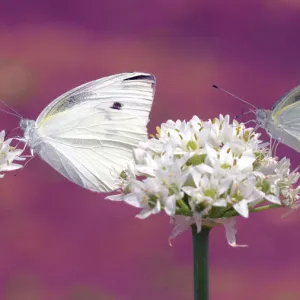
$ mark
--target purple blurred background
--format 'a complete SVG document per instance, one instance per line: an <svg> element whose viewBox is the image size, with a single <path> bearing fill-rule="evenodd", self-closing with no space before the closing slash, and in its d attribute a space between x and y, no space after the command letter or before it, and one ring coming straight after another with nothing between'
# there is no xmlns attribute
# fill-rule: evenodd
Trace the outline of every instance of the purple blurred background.
<svg viewBox="0 0 300 300"><path fill-rule="evenodd" d="M154 1L94 1L88 0L56 1L31 1L0 1L0 97L15 108L24 116L34 119L50 101L67 90L91 80L119 72L142 71L153 73L157 79L157 89L149 127L149 132L154 132L155 127L168 119L189 119L195 114L204 119L217 116L221 113L235 115L248 107L232 98L210 87L217 84L260 107L269 108L283 94L300 82L300 3L295 0L200 1L196 0ZM0 182L0 300L72 300L193 299L191 235L187 232L173 241L173 247L169 247L167 238L171 230L168 218L162 214L143 221L133 218L138 211L121 203L114 203L104 199L104 195L98 195L80 188L66 180L37 157L15 176L8 174ZM234 249L227 245L223 227L212 230L210 248L211 300L239 299L259 299L288 300L300 299L300 272L299 211L283 219L279 218L286 210L277 210L252 215L249 219L238 219L239 243L248 244L250 248ZM19 122L13 117L1 113L0 127L6 130L14 129ZM277 154L291 157L295 167L300 163L299 154L281 145Z"/></svg>

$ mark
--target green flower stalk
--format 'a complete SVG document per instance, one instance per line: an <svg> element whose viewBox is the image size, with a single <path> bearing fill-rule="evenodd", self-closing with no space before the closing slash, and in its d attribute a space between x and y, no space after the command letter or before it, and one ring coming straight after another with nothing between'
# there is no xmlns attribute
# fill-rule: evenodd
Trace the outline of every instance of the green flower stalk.
<svg viewBox="0 0 300 300"><path fill-rule="evenodd" d="M209 235L211 228L209 227L203 227L199 234L195 225L192 225L193 250L194 274L194 300L209 300L209 270L208 266L209 262L208 259Z"/></svg>

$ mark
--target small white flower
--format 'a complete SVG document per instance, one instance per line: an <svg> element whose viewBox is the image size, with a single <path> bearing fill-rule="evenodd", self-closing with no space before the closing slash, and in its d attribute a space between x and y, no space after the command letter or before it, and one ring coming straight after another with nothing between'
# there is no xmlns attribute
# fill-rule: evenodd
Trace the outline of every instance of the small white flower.
<svg viewBox="0 0 300 300"><path fill-rule="evenodd" d="M204 174L196 183L195 181L196 187L187 186L182 188L183 192L187 194L190 198L189 204L192 209L196 210L197 205L202 205L202 211L200 211L200 215L206 215L210 209L214 206L219 207L226 207L227 203L225 198L221 196L229 189L232 182L231 178L224 178L220 179L218 178L214 178L208 175Z"/></svg>
<svg viewBox="0 0 300 300"><path fill-rule="evenodd" d="M5 132L4 130L0 132L0 178L4 177L3 171L4 172L14 170L16 170L22 168L23 166L19 164L14 162L15 161L20 161L26 159L20 156L22 155L23 149L18 149L16 148L11 146L10 144L13 140L12 138L5 140L4 141L5 136Z"/></svg>
<svg viewBox="0 0 300 300"><path fill-rule="evenodd" d="M168 193L167 189L162 186L159 181L153 178L147 178L142 181L135 180L131 183L130 183L128 188L129 192L124 195L124 201L128 204L142 209L143 210L136 216L142 219L147 217L153 214L160 212L162 204L166 197Z"/></svg>
<svg viewBox="0 0 300 300"><path fill-rule="evenodd" d="M172 220L175 225L171 238L189 228L191 224L196 224L199 232L202 226L214 226L220 224L225 226L228 243L236 247L235 238L236 233L235 216L239 215L247 218L250 212L267 203L273 207L286 206L293 208L297 207L299 198L300 187L293 188L300 176L296 171L290 172L290 161L285 158L279 161L270 155L270 151L259 139L259 134L254 132L252 128L246 128L244 124L234 121L230 123L229 116L221 116L212 120L204 121L195 116L189 121L168 121L157 128L157 136L140 143L138 148L134 150L135 163L130 172L126 173L126 180L121 180L121 195L107 197L112 200L122 200L128 204L142 209L137 218L143 218L164 211Z"/></svg>

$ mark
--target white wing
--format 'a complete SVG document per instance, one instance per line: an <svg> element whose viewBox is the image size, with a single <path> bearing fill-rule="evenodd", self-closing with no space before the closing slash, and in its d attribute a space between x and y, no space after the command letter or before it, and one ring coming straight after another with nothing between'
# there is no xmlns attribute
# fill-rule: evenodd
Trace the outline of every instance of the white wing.
<svg viewBox="0 0 300 300"><path fill-rule="evenodd" d="M50 103L40 114L36 121L36 126L38 127L46 120L56 114L62 112L80 104L88 102L92 106L96 106L104 108L110 108L116 102L121 104L123 112L126 112L138 117L148 118L152 105L155 89L155 77L147 73L133 72L131 73L123 73L106 77L86 83L65 93Z"/></svg>
<svg viewBox="0 0 300 300"><path fill-rule="evenodd" d="M272 116L273 120L276 120L277 116L281 113L281 111L288 107L288 106L292 104L300 101L300 85L291 90L278 100L272 107Z"/></svg>
<svg viewBox="0 0 300 300"><path fill-rule="evenodd" d="M274 125L276 128L276 134L277 138L283 143L289 146L300 153L300 102L296 102L292 104L285 107L277 113L276 118L274 121Z"/></svg>
<svg viewBox="0 0 300 300"><path fill-rule="evenodd" d="M55 169L71 181L92 191L103 192L115 190L117 174L127 167L128 163L133 157L132 150L139 142L147 137L147 125L154 95L155 80L154 76L144 73L125 73L108 77L85 84L66 93L52 102L40 115L36 122L36 132L39 137L33 146L42 158Z"/></svg>
<svg viewBox="0 0 300 300"><path fill-rule="evenodd" d="M104 109L97 107L91 108L87 105L83 106L77 107L71 110L55 115L38 130L38 134L41 138L41 144L36 146L42 159L67 178L77 184L92 191L101 192L106 192L111 191L117 188L116 179L122 170L127 168L128 162L133 159L132 148L136 146L139 142L147 137L147 129L144 121L121 111L112 109Z"/></svg>

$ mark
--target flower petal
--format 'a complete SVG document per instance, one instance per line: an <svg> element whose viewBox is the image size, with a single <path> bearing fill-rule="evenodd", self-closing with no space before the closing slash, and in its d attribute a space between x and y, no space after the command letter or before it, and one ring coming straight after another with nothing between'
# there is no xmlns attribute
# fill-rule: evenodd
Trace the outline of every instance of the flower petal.
<svg viewBox="0 0 300 300"><path fill-rule="evenodd" d="M226 234L226 238L229 245L233 247L249 247L246 245L237 245L236 242L237 229L236 224L236 218L234 217L235 218L231 218L225 221L224 224Z"/></svg>
<svg viewBox="0 0 300 300"><path fill-rule="evenodd" d="M133 192L135 193L130 193L125 195L124 198L124 202L126 202L126 203L135 207L140 208L144 206L145 205L141 203L140 198L140 193Z"/></svg>
<svg viewBox="0 0 300 300"><path fill-rule="evenodd" d="M265 199L270 202L275 204L279 204L280 206L281 202L280 199L277 197L273 195L267 195L266 194Z"/></svg>
<svg viewBox="0 0 300 300"><path fill-rule="evenodd" d="M170 196L166 199L164 209L168 216L169 214L170 216L175 214L176 210L176 197L177 196L174 195Z"/></svg>
<svg viewBox="0 0 300 300"><path fill-rule="evenodd" d="M248 218L249 214L248 204L246 200L244 199L242 200L237 203L233 205L233 208L242 216L246 218Z"/></svg>
<svg viewBox="0 0 300 300"><path fill-rule="evenodd" d="M213 206L220 207L225 207L227 206L227 202L226 199L222 199L224 198L216 200L213 202Z"/></svg>
<svg viewBox="0 0 300 300"><path fill-rule="evenodd" d="M104 198L110 200L115 201L123 201L124 199L124 194L118 194L116 195L111 195Z"/></svg>
<svg viewBox="0 0 300 300"><path fill-rule="evenodd" d="M151 215L152 213L152 211L147 207L148 208L144 208L140 213L135 216L136 218L141 219L145 219Z"/></svg>

